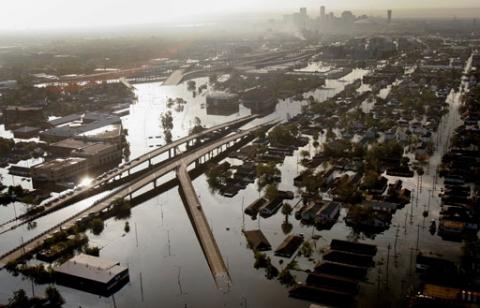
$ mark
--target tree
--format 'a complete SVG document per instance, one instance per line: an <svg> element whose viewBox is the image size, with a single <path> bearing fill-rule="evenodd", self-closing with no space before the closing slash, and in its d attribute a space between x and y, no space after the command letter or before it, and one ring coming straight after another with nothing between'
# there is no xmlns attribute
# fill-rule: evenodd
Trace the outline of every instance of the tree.
<svg viewBox="0 0 480 308"><path fill-rule="evenodd" d="M268 133L268 137L271 144L275 146L287 146L292 145L296 143L298 132L298 128L296 124L285 124L283 125L279 125L274 128Z"/></svg>
<svg viewBox="0 0 480 308"><path fill-rule="evenodd" d="M285 222L288 223L288 218L291 214L293 210L292 206L288 203L284 203L281 211L284 216L285 214Z"/></svg>
<svg viewBox="0 0 480 308"><path fill-rule="evenodd" d="M267 198L267 199L271 200L275 199L278 195L278 190L276 186L272 184L269 184L266 188L265 195Z"/></svg>
<svg viewBox="0 0 480 308"><path fill-rule="evenodd" d="M302 160L307 160L310 156L310 152L306 150L302 150L300 153L300 154L302 158Z"/></svg>
<svg viewBox="0 0 480 308"><path fill-rule="evenodd" d="M100 235L104 228L104 224L103 220L99 218L96 218L92 220L91 224L91 228L94 235Z"/></svg>
<svg viewBox="0 0 480 308"><path fill-rule="evenodd" d="M85 246L84 252L89 255L96 256L98 257L99 255L100 250L99 248L95 246L91 247L87 246L86 248Z"/></svg>
<svg viewBox="0 0 480 308"><path fill-rule="evenodd" d="M326 135L326 139L328 140L332 140L336 138L336 134L333 132L332 128L328 128Z"/></svg>
<svg viewBox="0 0 480 308"><path fill-rule="evenodd" d="M55 287L51 286L49 286L46 290L45 292L46 298L48 302L48 307L61 307L65 302L65 301L59 292Z"/></svg>
<svg viewBox="0 0 480 308"><path fill-rule="evenodd" d="M291 223L287 222L284 221L281 226L282 231L285 235L290 233L292 231L293 227L293 225Z"/></svg>
<svg viewBox="0 0 480 308"><path fill-rule="evenodd" d="M8 307L17 308L29 307L29 299L26 294L26 292L22 289L18 289L20 290L15 291L12 298L9 299L8 303Z"/></svg>
<svg viewBox="0 0 480 308"><path fill-rule="evenodd" d="M295 283L295 277L291 274L290 270L286 267L279 273L278 279L282 285L291 286Z"/></svg>
<svg viewBox="0 0 480 308"><path fill-rule="evenodd" d="M190 132L190 134L196 134L201 132L205 129L201 124L201 119L199 117L195 117L194 120L194 125Z"/></svg>
<svg viewBox="0 0 480 308"><path fill-rule="evenodd" d="M307 258L309 258L313 252L313 249L310 242L309 241L305 241L302 246L300 250L301 254Z"/></svg>
<svg viewBox="0 0 480 308"><path fill-rule="evenodd" d="M130 217L131 213L131 204L129 200L121 199L123 198L119 198L115 200L114 200L112 204L113 206L112 210L114 214L116 219L125 219Z"/></svg>
<svg viewBox="0 0 480 308"><path fill-rule="evenodd" d="M164 130L164 135L165 141L167 144L172 142L172 134L170 130L166 130L165 132Z"/></svg>

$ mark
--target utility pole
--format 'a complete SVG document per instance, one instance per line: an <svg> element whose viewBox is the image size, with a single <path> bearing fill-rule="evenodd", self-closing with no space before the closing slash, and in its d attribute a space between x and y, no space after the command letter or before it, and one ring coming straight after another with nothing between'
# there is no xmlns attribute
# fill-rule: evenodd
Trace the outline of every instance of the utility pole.
<svg viewBox="0 0 480 308"><path fill-rule="evenodd" d="M167 234L168 250L168 256L171 256L171 245L169 233L169 230L167 230Z"/></svg>
<svg viewBox="0 0 480 308"><path fill-rule="evenodd" d="M241 208L242 212L242 230L245 230L245 220L244 205L244 196L242 196L242 210Z"/></svg>
<svg viewBox="0 0 480 308"><path fill-rule="evenodd" d="M388 290L389 286L389 259L391 246L390 243L389 243L387 247L387 255L386 272L386 287Z"/></svg>
<svg viewBox="0 0 480 308"><path fill-rule="evenodd" d="M138 249L138 238L137 225L135 221L134 225L135 229L136 246Z"/></svg>
<svg viewBox="0 0 480 308"><path fill-rule="evenodd" d="M419 242L420 228L420 224L417 224L417 234L416 249L418 253L419 247Z"/></svg>
<svg viewBox="0 0 480 308"><path fill-rule="evenodd" d="M141 297L141 301L144 302L144 295L143 284L142 273L141 271L139 275L140 277L140 285Z"/></svg>

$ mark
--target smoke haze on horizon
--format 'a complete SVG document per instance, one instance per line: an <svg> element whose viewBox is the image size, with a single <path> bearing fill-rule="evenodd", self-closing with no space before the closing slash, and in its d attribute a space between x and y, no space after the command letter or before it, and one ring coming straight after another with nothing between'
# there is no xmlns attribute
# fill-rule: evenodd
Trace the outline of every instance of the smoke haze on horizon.
<svg viewBox="0 0 480 308"><path fill-rule="evenodd" d="M201 1L193 0L139 0L135 1L119 0L86 0L73 2L61 0L45 0L41 1L23 0L3 3L0 12L0 29L9 30L67 29L101 27L119 25L157 23L181 23L208 17L245 13L266 13L279 14L293 11L303 6L307 7L312 16L318 15L319 7L324 4L328 9L336 11L349 9L357 13L365 13L373 10L378 13L382 10L391 9L400 11L399 16L416 16L449 17L454 15L471 17L473 13L463 9L464 13L439 12L439 10L451 7L460 9L472 7L479 8L480 4L477 0L425 0L421 1L407 0L302 0L298 1L284 0L249 0L237 1L205 0Z"/></svg>

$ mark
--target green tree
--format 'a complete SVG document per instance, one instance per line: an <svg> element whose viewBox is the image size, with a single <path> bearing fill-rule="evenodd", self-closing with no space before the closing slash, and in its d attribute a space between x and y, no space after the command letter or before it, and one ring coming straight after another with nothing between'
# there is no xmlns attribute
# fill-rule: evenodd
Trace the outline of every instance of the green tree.
<svg viewBox="0 0 480 308"><path fill-rule="evenodd" d="M61 307L65 302L65 301L59 292L55 287L51 286L50 286L46 288L45 295L48 303L47 306L48 307Z"/></svg>
<svg viewBox="0 0 480 308"><path fill-rule="evenodd" d="M284 203L282 206L282 210L281 211L284 216L285 214L285 222L288 223L288 218L291 214L293 210L292 206L288 203Z"/></svg>
<svg viewBox="0 0 480 308"><path fill-rule="evenodd" d="M91 228L94 235L98 235L101 234L104 229L104 223L102 219L98 218L94 218L91 222Z"/></svg>
<svg viewBox="0 0 480 308"><path fill-rule="evenodd" d="M15 291L13 295L13 297L8 300L8 307L17 308L21 308L28 307L30 306L29 302L30 302L28 297L23 289L18 289L20 290Z"/></svg>
<svg viewBox="0 0 480 308"><path fill-rule="evenodd" d="M279 194L278 190L276 186L272 184L269 184L266 188L265 195L267 198L267 199L271 200L275 199L278 195Z"/></svg>

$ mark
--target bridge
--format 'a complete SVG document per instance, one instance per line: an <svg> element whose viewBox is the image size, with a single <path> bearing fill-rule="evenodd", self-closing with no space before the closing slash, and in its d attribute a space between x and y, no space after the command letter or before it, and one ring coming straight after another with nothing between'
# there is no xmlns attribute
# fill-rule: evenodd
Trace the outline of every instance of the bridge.
<svg viewBox="0 0 480 308"><path fill-rule="evenodd" d="M98 178L95 179L89 187L80 187L71 194L60 199L55 200L43 205L45 210L37 214L29 216L24 215L18 218L24 220L19 222L15 219L2 224L0 234L7 232L23 224L34 220L38 218L82 199L101 189L101 187L106 185L115 181L120 181L124 175L129 176L137 169L135 173L142 174L142 170L147 169L152 166L153 159L163 154L168 152L169 159L175 156L179 147L185 144L187 148L195 145L198 140L205 138L214 133L218 133L222 135L227 133L233 129L241 126L257 117L257 115L250 115L208 128L198 133L192 134L182 138L146 153ZM141 169L146 162L149 163Z"/></svg>
<svg viewBox="0 0 480 308"><path fill-rule="evenodd" d="M211 70L200 69L187 71L186 69L179 69L175 71L164 81L162 85L167 86L177 85L181 83L183 81L187 79L191 79L200 77L205 76L212 72L216 72L224 70L226 68L219 68L215 69L209 69Z"/></svg>
<svg viewBox="0 0 480 308"><path fill-rule="evenodd" d="M184 70L185 69L180 69L176 70L164 81L162 85L170 86L171 85L177 85L183 80Z"/></svg>
<svg viewBox="0 0 480 308"><path fill-rule="evenodd" d="M199 164L203 157L203 162L218 154L228 150L233 145L253 139L257 130L270 127L276 123L270 122L223 137L215 141L211 141L185 153L179 154L166 163L151 166L146 174L130 182L126 185L95 202L92 205L19 246L3 254L0 258L0 268L39 249L45 240L58 230L67 230L75 226L78 220L97 215L103 210L111 208L113 201L120 199L133 199L136 192L150 184L157 187L157 180L168 173L176 170L178 178L185 202L185 207L217 286L221 289L227 288L231 284L229 273L204 213L187 172L187 167L193 163Z"/></svg>

